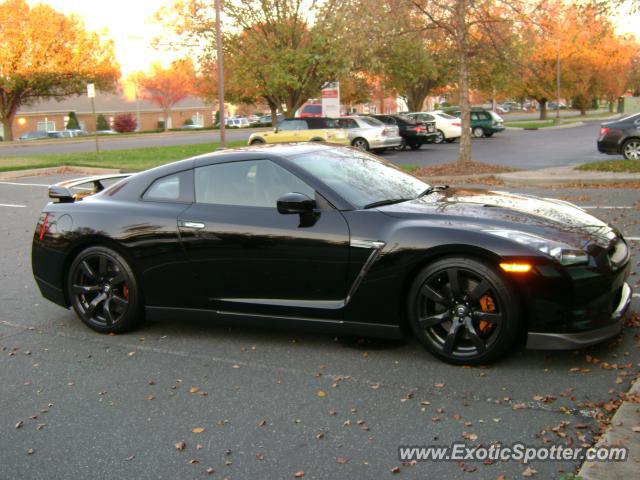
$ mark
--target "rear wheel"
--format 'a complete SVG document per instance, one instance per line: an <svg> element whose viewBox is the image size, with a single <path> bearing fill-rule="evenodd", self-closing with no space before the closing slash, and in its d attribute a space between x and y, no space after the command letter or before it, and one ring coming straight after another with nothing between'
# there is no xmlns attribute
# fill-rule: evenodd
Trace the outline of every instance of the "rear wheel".
<svg viewBox="0 0 640 480"><path fill-rule="evenodd" d="M456 140L455 136L454 138L447 138L446 141L448 143L452 143L456 141Z"/></svg>
<svg viewBox="0 0 640 480"><path fill-rule="evenodd" d="M623 144L622 151L624 158L628 160L640 160L640 139L630 139Z"/></svg>
<svg viewBox="0 0 640 480"><path fill-rule="evenodd" d="M453 257L437 261L423 269L415 280L409 294L408 304L409 323L418 340L434 355L452 364L482 364L496 359L505 353L509 347L515 343L520 326L519 311L515 293L503 278L489 265L473 259Z"/></svg>
<svg viewBox="0 0 640 480"><path fill-rule="evenodd" d="M352 146L362 151L369 151L369 144L366 139L360 137L355 139L352 142Z"/></svg>
<svg viewBox="0 0 640 480"><path fill-rule="evenodd" d="M472 130L472 135L476 138L480 138L484 136L485 134L484 129L481 127L474 127Z"/></svg>
<svg viewBox="0 0 640 480"><path fill-rule="evenodd" d="M250 144L253 145L258 145L267 143L262 139L258 138L253 140L252 140Z"/></svg>
<svg viewBox="0 0 640 480"><path fill-rule="evenodd" d="M441 130L437 130L437 132L436 136L434 140L434 143L439 144L443 143L446 139L443 132Z"/></svg>
<svg viewBox="0 0 640 480"><path fill-rule="evenodd" d="M399 146L395 147L395 150L402 151L403 151L406 149L407 145L405 138L402 138Z"/></svg>
<svg viewBox="0 0 640 480"><path fill-rule="evenodd" d="M409 144L409 145L412 150L418 150L421 148L422 144L422 143L417 142L413 142Z"/></svg>
<svg viewBox="0 0 640 480"><path fill-rule="evenodd" d="M71 304L82 321L94 330L104 333L120 333L131 329L137 325L141 319L140 310L141 305L139 288L131 268L123 257L112 249L100 246L88 248L80 253L73 261L69 270L67 282L67 290Z"/></svg>
<svg viewBox="0 0 640 480"><path fill-rule="evenodd" d="M492 137L493 133L494 132L487 132L483 135L486 135L484 136L488 138Z"/></svg>

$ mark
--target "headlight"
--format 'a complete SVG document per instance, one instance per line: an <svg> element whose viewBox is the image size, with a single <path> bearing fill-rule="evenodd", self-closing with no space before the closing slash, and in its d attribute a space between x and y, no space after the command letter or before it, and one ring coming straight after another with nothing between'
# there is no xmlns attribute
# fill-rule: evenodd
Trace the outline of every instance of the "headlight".
<svg viewBox="0 0 640 480"><path fill-rule="evenodd" d="M522 232L509 230L484 230L484 232L504 238L509 239L536 249L550 256L563 265L574 265L588 263L588 254L582 250L572 248L562 243L550 240L534 235Z"/></svg>

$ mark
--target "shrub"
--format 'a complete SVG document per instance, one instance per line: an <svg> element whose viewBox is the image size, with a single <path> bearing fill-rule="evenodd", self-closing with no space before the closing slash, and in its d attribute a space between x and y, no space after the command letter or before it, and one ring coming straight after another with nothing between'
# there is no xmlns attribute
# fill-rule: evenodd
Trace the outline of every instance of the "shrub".
<svg viewBox="0 0 640 480"><path fill-rule="evenodd" d="M103 114L99 114L97 118L97 123L96 130L110 130L110 126L107 121Z"/></svg>
<svg viewBox="0 0 640 480"><path fill-rule="evenodd" d="M80 129L80 125L75 112L71 111L73 112L69 112L68 118L69 117L68 121L66 125L66 129L71 130L78 130Z"/></svg>
<svg viewBox="0 0 640 480"><path fill-rule="evenodd" d="M161 120L157 121L157 129L160 130L164 130L164 120Z"/></svg>
<svg viewBox="0 0 640 480"><path fill-rule="evenodd" d="M192 119L190 118L188 118L184 120L183 124L184 126L193 125L194 123Z"/></svg>
<svg viewBox="0 0 640 480"><path fill-rule="evenodd" d="M131 132L135 131L137 126L135 118L130 114L120 114L115 117L114 122L113 129L120 133L124 133Z"/></svg>

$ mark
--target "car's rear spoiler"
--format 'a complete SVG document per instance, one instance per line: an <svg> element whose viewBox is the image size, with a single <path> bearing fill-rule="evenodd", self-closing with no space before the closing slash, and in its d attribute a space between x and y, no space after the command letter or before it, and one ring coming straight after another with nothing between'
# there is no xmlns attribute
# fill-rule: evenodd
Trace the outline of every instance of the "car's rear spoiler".
<svg viewBox="0 0 640 480"><path fill-rule="evenodd" d="M122 179L133 175L130 173L126 174L111 174L86 177L68 180L48 186L48 194L50 198L55 199L62 203L68 203L73 202L86 196L94 194L104 190L105 186L103 182L107 180L116 179Z"/></svg>

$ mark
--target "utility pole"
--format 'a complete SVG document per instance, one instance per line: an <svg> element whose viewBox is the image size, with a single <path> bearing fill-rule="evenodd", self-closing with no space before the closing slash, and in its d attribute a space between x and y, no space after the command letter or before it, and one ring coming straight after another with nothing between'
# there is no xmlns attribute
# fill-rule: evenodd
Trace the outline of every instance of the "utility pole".
<svg viewBox="0 0 640 480"><path fill-rule="evenodd" d="M222 46L221 23L221 11L220 0L215 0L216 22L216 33L217 55L217 70L219 106L220 138L220 144L219 148L224 149L226 144L225 123L224 100L224 78L223 69Z"/></svg>

